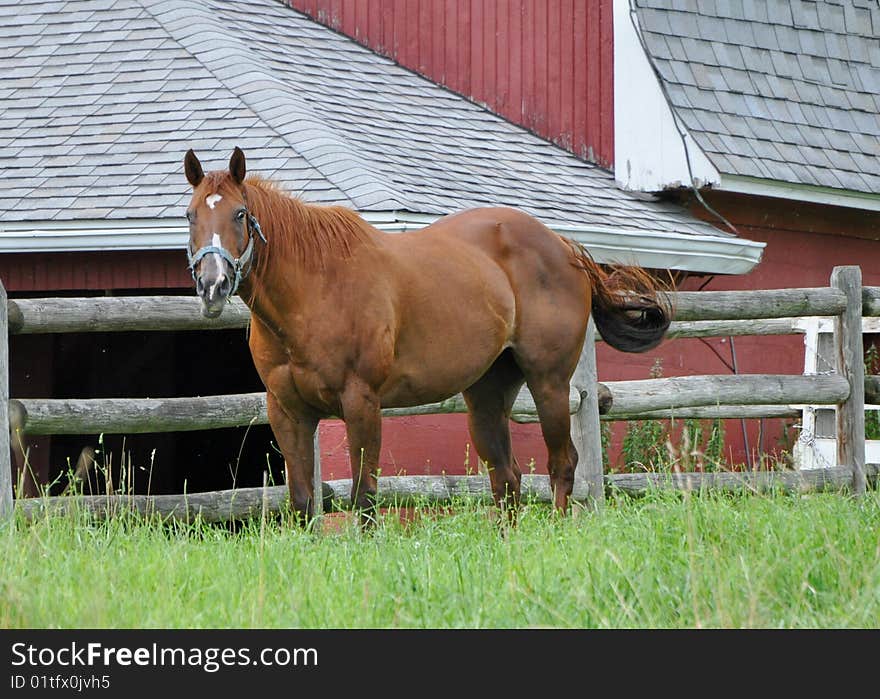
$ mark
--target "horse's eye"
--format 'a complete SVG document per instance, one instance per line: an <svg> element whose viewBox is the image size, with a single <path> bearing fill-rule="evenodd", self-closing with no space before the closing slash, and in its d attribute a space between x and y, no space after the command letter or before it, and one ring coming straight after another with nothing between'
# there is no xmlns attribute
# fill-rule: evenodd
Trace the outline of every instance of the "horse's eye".
<svg viewBox="0 0 880 699"><path fill-rule="evenodd" d="M185 215L188 222L192 223L193 217L192 218L192 213L189 211L187 211Z"/></svg>
<svg viewBox="0 0 880 699"><path fill-rule="evenodd" d="M235 216L238 221L243 221L245 217L246 212L244 209L240 209L236 212Z"/></svg>

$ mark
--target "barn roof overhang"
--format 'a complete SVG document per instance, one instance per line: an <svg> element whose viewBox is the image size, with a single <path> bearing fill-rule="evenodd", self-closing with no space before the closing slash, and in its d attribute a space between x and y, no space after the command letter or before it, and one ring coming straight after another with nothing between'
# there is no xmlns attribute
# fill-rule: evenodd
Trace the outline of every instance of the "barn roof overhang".
<svg viewBox="0 0 880 699"><path fill-rule="evenodd" d="M760 260L765 244L737 237L689 234L685 236L661 230L624 230L614 227L573 223L552 225L555 231L584 245L598 263L638 264L645 267L717 274L739 274L749 272ZM187 245L188 226L167 219L111 220L9 223L0 225L0 253L111 252L141 250L182 250ZM390 233L398 233L421 229L438 219L437 215L399 211L361 212L364 218L379 230Z"/></svg>
<svg viewBox="0 0 880 699"><path fill-rule="evenodd" d="M811 185L785 182L763 178L722 174L720 185L715 188L728 192L802 201L812 203L860 209L868 211L880 211L880 194L876 194Z"/></svg>

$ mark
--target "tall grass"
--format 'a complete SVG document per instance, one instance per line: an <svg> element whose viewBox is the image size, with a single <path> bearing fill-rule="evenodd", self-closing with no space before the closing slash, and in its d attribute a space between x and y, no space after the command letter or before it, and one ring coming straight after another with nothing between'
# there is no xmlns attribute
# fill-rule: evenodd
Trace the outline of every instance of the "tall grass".
<svg viewBox="0 0 880 699"><path fill-rule="evenodd" d="M0 627L148 628L285 627L317 628L386 627L446 628L557 627L880 627L880 499L875 491L860 501L834 494L802 496L742 496L653 494L641 499L612 499L601 513L559 519L543 505L527 505L516 528L502 533L488 508L461 503L451 514L422 510L406 524L393 512L384 515L374 532L364 535L350 518L322 536L293 529L284 521L253 521L235 530L202 524L170 526L126 516L98 524L85 518L47 517L34 523L14 522L0 532Z"/></svg>

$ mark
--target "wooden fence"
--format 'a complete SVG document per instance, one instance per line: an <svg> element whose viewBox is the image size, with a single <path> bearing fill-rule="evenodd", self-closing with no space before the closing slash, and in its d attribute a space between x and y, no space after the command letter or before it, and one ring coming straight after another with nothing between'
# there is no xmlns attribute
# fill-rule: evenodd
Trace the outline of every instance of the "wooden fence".
<svg viewBox="0 0 880 699"><path fill-rule="evenodd" d="M803 331L798 319L807 316L834 316L837 371L820 375L763 375L695 376L597 383L593 322L571 387L572 435L580 456L573 498L593 505L602 502L607 486L633 493L652 487L693 488L847 488L859 495L865 491L864 434L865 387L878 388L878 377L864 377L861 316L880 316L880 287L862 287L859 267L835 267L828 287L753 291L677 292L672 295L676 315L668 337L697 337L794 334ZM217 320L202 318L196 297L111 297L8 300L0 283L0 517L8 516L13 508L9 434L16 431L33 435L159 432L209 429L267 423L265 395L260 393L193 398L129 399L8 399L8 334L122 331L214 330L246 327L249 310L236 298ZM813 472L678 474L603 474L599 421L680 417L776 417L800 415L797 405L835 406L837 417L838 466ZM287 494L284 486L180 495L135 495L62 497L15 501L18 508L30 516L47 508L64 510L74 503L103 515L125 508L188 520L196 513L209 520L223 520L283 506ZM442 501L460 495L491 497L487 478L480 476L435 477L427 476L394 477L380 477L379 502ZM411 408L382 410L384 416L465 412L464 399L459 395L440 402ZM321 483L319 466L316 470L316 500L327 504L347 501L350 480ZM535 404L525 388L513 406L514 421L537 422ZM524 495L551 500L547 476L526 476L523 480Z"/></svg>

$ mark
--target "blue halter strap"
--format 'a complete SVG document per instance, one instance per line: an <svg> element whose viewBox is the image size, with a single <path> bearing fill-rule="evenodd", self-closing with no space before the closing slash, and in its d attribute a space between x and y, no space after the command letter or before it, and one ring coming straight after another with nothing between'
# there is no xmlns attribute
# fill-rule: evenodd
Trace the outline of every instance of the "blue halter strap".
<svg viewBox="0 0 880 699"><path fill-rule="evenodd" d="M188 244L186 250L190 271L195 281L195 267L198 262L207 255L213 253L218 255L230 265L234 273L233 284L227 298L231 298L237 291L241 283L247 276L251 269L251 263L254 247L255 232L265 245L267 241L256 218L250 212L246 210L249 229L249 242L239 258L234 258L225 248L212 245L203 247L191 254Z"/></svg>

